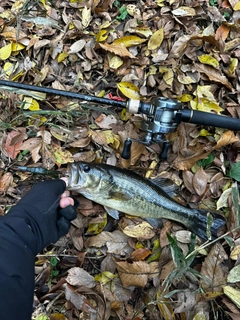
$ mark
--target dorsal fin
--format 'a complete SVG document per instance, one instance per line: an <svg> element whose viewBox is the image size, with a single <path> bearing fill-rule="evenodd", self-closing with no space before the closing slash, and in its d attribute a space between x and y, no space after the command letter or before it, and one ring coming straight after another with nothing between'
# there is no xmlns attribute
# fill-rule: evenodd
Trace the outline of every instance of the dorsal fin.
<svg viewBox="0 0 240 320"><path fill-rule="evenodd" d="M169 197L176 201L181 203L181 201L179 199L179 186L175 184L172 180L167 178L163 178L157 177L158 178L149 179L150 182L155 185L162 189Z"/></svg>

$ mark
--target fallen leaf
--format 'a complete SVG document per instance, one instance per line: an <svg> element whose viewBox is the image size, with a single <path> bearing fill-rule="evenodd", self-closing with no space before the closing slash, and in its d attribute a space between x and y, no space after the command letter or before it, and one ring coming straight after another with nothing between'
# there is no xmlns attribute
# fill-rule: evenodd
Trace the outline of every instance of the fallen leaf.
<svg viewBox="0 0 240 320"><path fill-rule="evenodd" d="M190 7L185 6L181 6L176 9L172 11L173 15L184 17L197 15L196 14L196 13L195 9Z"/></svg>
<svg viewBox="0 0 240 320"><path fill-rule="evenodd" d="M140 96L141 98L139 91L140 91L138 87L136 87L133 83L127 82L119 82L121 83L117 83L117 86L120 91L127 97L130 99L139 100L140 100Z"/></svg>
<svg viewBox="0 0 240 320"><path fill-rule="evenodd" d="M14 130L8 133L4 147L4 149L9 157L14 160L19 153L21 149L19 148L22 146L23 142L27 137L25 128L18 128L18 130Z"/></svg>
<svg viewBox="0 0 240 320"><path fill-rule="evenodd" d="M204 54L200 56L198 56L198 59L201 63L209 65L217 69L219 68L219 63L216 58L215 58L210 55Z"/></svg>
<svg viewBox="0 0 240 320"><path fill-rule="evenodd" d="M146 39L143 39L137 36L132 35L130 36L126 36L119 38L115 40L114 41L112 44L115 45L123 44L126 48L140 44L146 41Z"/></svg>
<svg viewBox="0 0 240 320"><path fill-rule="evenodd" d="M126 57L135 58L126 48L123 44L119 44L115 45L106 43L105 44L99 43L99 46L104 49L104 50L109 51L113 53L122 57Z"/></svg>
<svg viewBox="0 0 240 320"><path fill-rule="evenodd" d="M12 45L10 42L9 44L0 48L0 60L4 60L3 61L9 58L11 54L12 50Z"/></svg>
<svg viewBox="0 0 240 320"><path fill-rule="evenodd" d="M5 173L2 177L1 175L0 182L0 193L3 193L7 191L10 186L12 186L13 182L13 177L12 173L9 172Z"/></svg>
<svg viewBox="0 0 240 320"><path fill-rule="evenodd" d="M217 40L222 39L220 40L225 41L227 38L229 34L230 30L230 28L224 24L223 24L219 26L216 31L215 38Z"/></svg>
<svg viewBox="0 0 240 320"><path fill-rule="evenodd" d="M88 272L83 269L79 267L74 267L68 270L68 277L67 275L66 280L70 285L77 286L83 286L88 288L92 288L97 285L96 284L96 283L93 276L91 276Z"/></svg>
<svg viewBox="0 0 240 320"><path fill-rule="evenodd" d="M239 308L240 308L240 290L238 289L236 289L228 285L227 285L223 287L224 294Z"/></svg>
<svg viewBox="0 0 240 320"><path fill-rule="evenodd" d="M217 210L218 210L224 207L228 207L228 199L232 192L232 188L228 188L230 189L225 190L221 195L217 202Z"/></svg>
<svg viewBox="0 0 240 320"><path fill-rule="evenodd" d="M150 50L154 50L158 48L161 44L164 38L164 30L165 29L161 28L160 29L153 33L148 42L148 49Z"/></svg>
<svg viewBox="0 0 240 320"><path fill-rule="evenodd" d="M194 63L194 65L195 69L201 73L204 73L209 79L210 80L220 83L226 86L229 90L233 91L233 88L231 84L228 80L226 76L220 74L220 72L216 70L209 66L201 64Z"/></svg>
<svg viewBox="0 0 240 320"><path fill-rule="evenodd" d="M91 20L91 8L89 8L86 6L85 5L82 11L82 23L83 29L86 29L88 26Z"/></svg>
<svg viewBox="0 0 240 320"><path fill-rule="evenodd" d="M192 182L195 192L200 196L204 194L206 190L208 182L208 176L202 167L201 168L197 170L197 172L193 175Z"/></svg>
<svg viewBox="0 0 240 320"><path fill-rule="evenodd" d="M144 239L150 239L154 237L155 235L155 233L152 226L147 222L145 221L141 222L143 223L133 225L125 226L127 227L123 228L123 232L130 237Z"/></svg>
<svg viewBox="0 0 240 320"><path fill-rule="evenodd" d="M148 276L150 272L150 267L148 263L143 261L135 261L131 263L129 263L126 261L122 261L118 262L115 262L121 281L124 287L135 286L141 287L145 287L147 283L148 279Z"/></svg>
<svg viewBox="0 0 240 320"><path fill-rule="evenodd" d="M216 145L213 149L213 150L215 149L219 149L225 146L233 143L239 141L237 137L235 136L233 131L229 130L227 131L225 131L221 136L219 140L218 140Z"/></svg>
<svg viewBox="0 0 240 320"><path fill-rule="evenodd" d="M225 271L224 267L222 263L223 261L228 259L228 257L223 247L220 243L215 243L211 249L208 255L204 260L203 265L202 263L201 273L202 275L208 278L208 280L204 280L204 277L201 281L202 287L203 287L205 291L216 292L220 292L222 291L222 287L226 284L227 279L227 275Z"/></svg>

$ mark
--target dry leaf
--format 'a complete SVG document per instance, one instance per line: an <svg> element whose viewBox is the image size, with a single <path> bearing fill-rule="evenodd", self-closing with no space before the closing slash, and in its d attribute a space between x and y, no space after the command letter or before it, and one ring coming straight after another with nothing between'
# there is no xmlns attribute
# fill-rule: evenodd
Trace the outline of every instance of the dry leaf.
<svg viewBox="0 0 240 320"><path fill-rule="evenodd" d="M194 66L198 72L199 71L200 73L204 73L209 79L210 80L214 81L218 83L220 83L226 86L229 90L233 91L233 88L231 84L228 80L226 76L220 74L220 72L210 67L211 66L203 65L195 63Z"/></svg>
<svg viewBox="0 0 240 320"><path fill-rule="evenodd" d="M197 15L196 14L196 12L194 8L192 8L185 6L181 6L176 9L172 11L173 15L184 17Z"/></svg>
<svg viewBox="0 0 240 320"><path fill-rule="evenodd" d="M229 144L231 144L235 142L239 141L237 137L235 136L233 131L229 130L225 132L221 135L221 136L219 140L218 139L217 144L213 149L213 150L215 149L219 149Z"/></svg>
<svg viewBox="0 0 240 320"><path fill-rule="evenodd" d="M139 261L129 263L126 261L122 261L120 262L115 262L121 281L124 287L135 286L141 287L145 287L147 283L148 279L148 276L150 272L150 267L148 263L147 262Z"/></svg>
<svg viewBox="0 0 240 320"><path fill-rule="evenodd" d="M68 275L66 279L66 280L70 285L77 286L83 286L89 288L93 288L96 284L96 283L93 276L91 276L88 272L83 269L79 267L75 267L68 270Z"/></svg>
<svg viewBox="0 0 240 320"><path fill-rule="evenodd" d="M135 58L126 48L123 44L117 44L117 45L105 43L106 44L99 43L100 47L107 51L109 51L113 53L122 57L126 57Z"/></svg>
<svg viewBox="0 0 240 320"><path fill-rule="evenodd" d="M208 255L205 259L202 265L201 272L201 274L205 276L209 279L208 282L201 280L202 287L207 291L214 292L220 292L222 291L222 287L226 284L227 278L226 270L225 270L223 265L222 263L223 261L228 259L228 257L223 247L220 243L215 243L217 244L214 244L210 251Z"/></svg>
<svg viewBox="0 0 240 320"><path fill-rule="evenodd" d="M160 29L153 33L148 42L148 49L150 50L154 50L158 48L161 44L164 38L164 30L165 29L161 28Z"/></svg>
<svg viewBox="0 0 240 320"><path fill-rule="evenodd" d="M8 172L4 174L0 179L0 193L6 192L8 189L13 183L13 177L12 173Z"/></svg>
<svg viewBox="0 0 240 320"><path fill-rule="evenodd" d="M143 39L137 36L132 35L130 36L125 36L121 38L116 39L112 44L115 45L123 44L126 48L140 44L146 41L146 39Z"/></svg>
<svg viewBox="0 0 240 320"><path fill-rule="evenodd" d="M141 222L143 223L133 225L129 225L124 228L123 227L123 232L130 237L144 239L150 239L154 237L155 235L155 233L152 226L147 222L145 221Z"/></svg>
<svg viewBox="0 0 240 320"><path fill-rule="evenodd" d="M208 182L208 176L202 167L201 168L197 170L197 171L193 176L192 183L195 191L199 196L203 195L206 190Z"/></svg>
<svg viewBox="0 0 240 320"><path fill-rule="evenodd" d="M222 25L218 27L216 31L215 38L216 40L220 40L225 41L227 38L229 34L230 30L231 29L227 26L223 24Z"/></svg>

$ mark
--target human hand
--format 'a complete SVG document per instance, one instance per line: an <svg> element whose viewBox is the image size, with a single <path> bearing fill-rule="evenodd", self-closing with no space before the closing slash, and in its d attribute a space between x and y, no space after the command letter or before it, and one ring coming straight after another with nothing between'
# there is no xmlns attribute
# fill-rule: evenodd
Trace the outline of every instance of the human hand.
<svg viewBox="0 0 240 320"><path fill-rule="evenodd" d="M16 206L11 209L7 215L23 216L24 218L26 215L31 219L27 219L27 222L34 234L36 234L39 239L40 244L40 250L51 243L56 242L59 238L67 233L70 227L70 221L76 218L76 204L73 198L70 197L69 191L66 191L66 184L64 180L60 179L48 180L36 184L30 191L26 193Z"/></svg>

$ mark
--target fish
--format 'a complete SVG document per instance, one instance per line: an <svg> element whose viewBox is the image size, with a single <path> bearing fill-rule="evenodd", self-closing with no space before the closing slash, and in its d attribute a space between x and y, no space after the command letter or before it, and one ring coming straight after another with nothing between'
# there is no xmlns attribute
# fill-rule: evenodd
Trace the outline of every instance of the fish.
<svg viewBox="0 0 240 320"><path fill-rule="evenodd" d="M68 181L68 190L73 190L87 198L99 204L104 206L109 215L115 219L119 219L119 212L133 216L144 218L167 219L175 221L180 223L186 227L192 232L204 240L208 240L207 231L208 224L210 214L213 220L210 229L211 237L215 238L222 234L226 224L226 220L221 214L213 212L210 213L206 210L190 208L181 204L173 199L162 187L158 181L153 183L152 179L145 179L133 171L101 163L80 162L68 163L66 174Z"/></svg>

